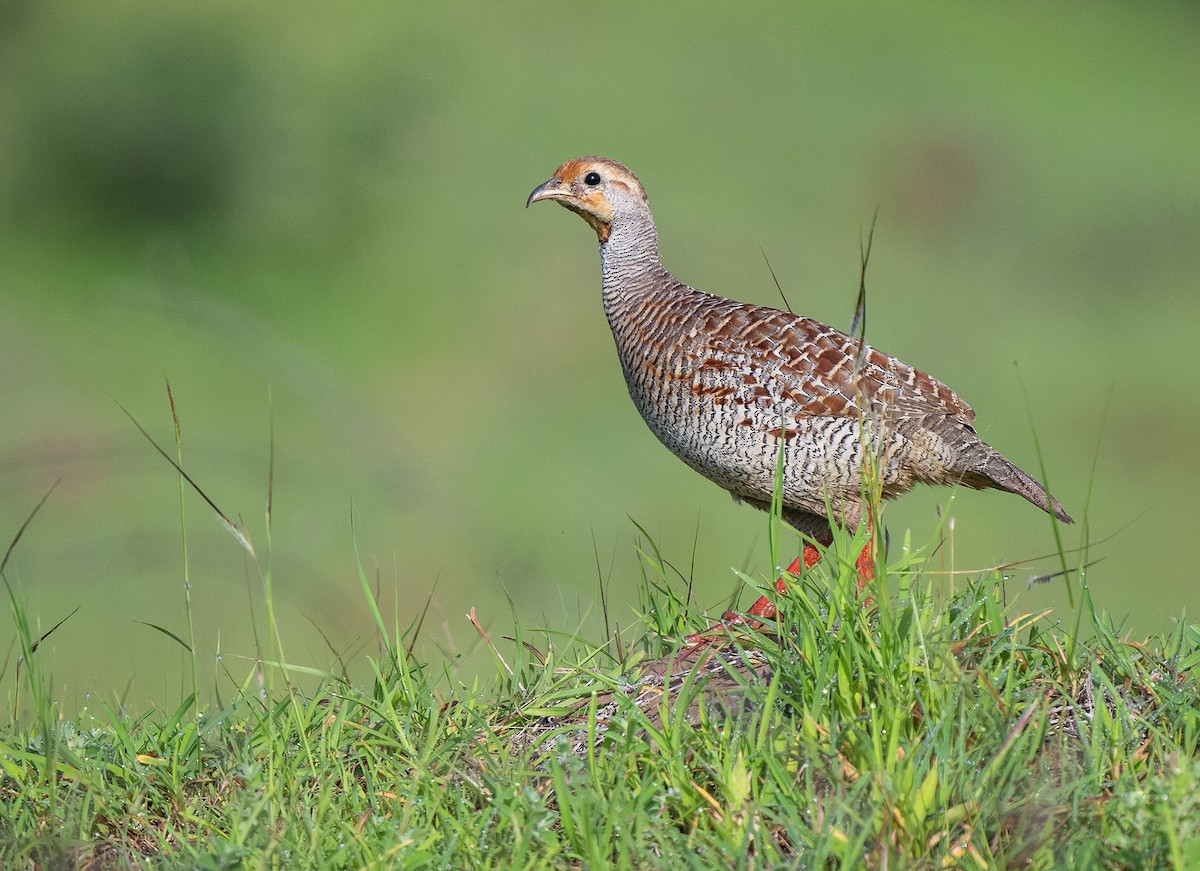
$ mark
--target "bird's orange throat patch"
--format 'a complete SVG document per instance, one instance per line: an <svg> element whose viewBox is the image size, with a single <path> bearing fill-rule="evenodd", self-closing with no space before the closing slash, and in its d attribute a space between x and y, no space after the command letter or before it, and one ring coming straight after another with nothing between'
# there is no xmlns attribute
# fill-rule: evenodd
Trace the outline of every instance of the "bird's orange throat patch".
<svg viewBox="0 0 1200 871"><path fill-rule="evenodd" d="M612 209L601 195L593 195L585 198L563 199L559 201L563 206L580 215L596 232L600 242L604 243L608 240L611 230Z"/></svg>

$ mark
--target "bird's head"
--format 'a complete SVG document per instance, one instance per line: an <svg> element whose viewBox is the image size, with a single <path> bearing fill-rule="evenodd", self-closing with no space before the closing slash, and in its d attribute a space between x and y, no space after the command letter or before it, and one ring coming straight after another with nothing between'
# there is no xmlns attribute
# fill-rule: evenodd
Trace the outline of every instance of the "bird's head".
<svg viewBox="0 0 1200 871"><path fill-rule="evenodd" d="M601 243L607 242L615 221L629 215L648 215L647 197L639 181L630 170L618 162L607 158L593 156L573 159L562 164L550 179L535 189L528 198L527 205L544 200L554 200L583 217L596 232Z"/></svg>

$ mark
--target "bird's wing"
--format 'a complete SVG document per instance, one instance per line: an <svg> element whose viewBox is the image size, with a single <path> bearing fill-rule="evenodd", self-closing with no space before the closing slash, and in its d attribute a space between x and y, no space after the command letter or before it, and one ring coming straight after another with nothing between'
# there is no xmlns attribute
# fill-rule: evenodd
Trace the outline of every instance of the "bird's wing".
<svg viewBox="0 0 1200 871"><path fill-rule="evenodd" d="M691 331L694 342L690 356L698 361L700 382L735 384L739 395L768 404L783 402L792 408L799 407L801 416L843 417L856 416L865 411L895 420L918 419L932 416L955 418L968 426L975 416L973 410L953 390L930 376L827 325L783 311L710 297L713 303L699 312L699 328ZM705 367L721 375L711 380L702 376Z"/></svg>

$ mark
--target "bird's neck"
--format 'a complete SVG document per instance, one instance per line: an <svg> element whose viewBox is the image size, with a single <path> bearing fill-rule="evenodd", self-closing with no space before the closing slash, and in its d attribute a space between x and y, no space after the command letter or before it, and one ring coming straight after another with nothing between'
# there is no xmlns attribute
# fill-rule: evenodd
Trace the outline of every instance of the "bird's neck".
<svg viewBox="0 0 1200 871"><path fill-rule="evenodd" d="M600 244L605 309L611 317L616 312L636 304L673 281L660 262L656 230L652 221L647 219L643 221L630 221L614 222L607 239Z"/></svg>

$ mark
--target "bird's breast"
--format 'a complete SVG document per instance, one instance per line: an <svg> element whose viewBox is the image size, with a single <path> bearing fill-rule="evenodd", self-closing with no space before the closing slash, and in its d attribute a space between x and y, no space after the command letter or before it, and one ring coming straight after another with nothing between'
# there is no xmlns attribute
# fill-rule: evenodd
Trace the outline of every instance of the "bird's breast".
<svg viewBox="0 0 1200 871"><path fill-rule="evenodd" d="M786 488L797 505L810 493L812 503L819 505L828 489L857 488L862 458L858 420L807 415L803 386L779 373L772 361L759 362L734 353L723 354L682 345L672 348L642 342L619 350L629 392L638 411L657 438L689 466L738 496L755 499L770 498L776 466L782 455Z"/></svg>

